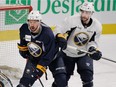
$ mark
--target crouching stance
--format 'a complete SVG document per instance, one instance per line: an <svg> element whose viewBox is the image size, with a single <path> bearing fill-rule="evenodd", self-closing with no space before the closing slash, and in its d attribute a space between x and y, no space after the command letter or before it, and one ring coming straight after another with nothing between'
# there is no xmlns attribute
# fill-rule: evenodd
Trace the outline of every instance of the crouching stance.
<svg viewBox="0 0 116 87"><path fill-rule="evenodd" d="M51 62L53 59L55 51L55 39L53 33L50 28L51 27L49 27L42 22L41 23L42 18L40 12L38 11L31 11L29 14L27 19L28 19L27 23L23 24L20 29L20 43L18 44L19 52L23 58L26 58L27 60L26 66L22 77L20 80L20 81L17 87L31 87L37 79L41 77L46 71L47 67Z"/></svg>

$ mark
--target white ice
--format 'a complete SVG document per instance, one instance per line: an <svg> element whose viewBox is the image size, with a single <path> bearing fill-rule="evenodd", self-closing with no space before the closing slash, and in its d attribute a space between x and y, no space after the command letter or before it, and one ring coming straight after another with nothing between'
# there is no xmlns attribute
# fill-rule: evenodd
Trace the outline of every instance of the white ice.
<svg viewBox="0 0 116 87"><path fill-rule="evenodd" d="M103 59L99 60L101 61L94 61L94 87L116 87L116 63L111 62ZM103 57L105 57L116 61L116 35L102 35L100 41L100 48L103 54ZM82 87L82 86L79 74L76 72L76 68L74 74L71 78L69 82L69 87ZM23 68L22 69L24 68L25 62L23 58L22 60L20 56L19 55L17 49L15 53L14 51L14 53L11 56L11 58L15 57L16 60L14 61L18 61L17 62L10 64L12 65L10 66L15 66L11 64L20 65L18 66ZM48 69L47 71L48 75L48 80L45 80L45 75L43 75L43 77L41 79L44 85L44 87L51 87L52 81L53 83L53 78L51 73ZM17 83L18 85L19 79L12 79L11 77L11 81L13 82L14 87L16 87ZM33 86L34 87L42 87L40 83L39 84L39 80L37 80ZM14 47L17 44L15 43ZM14 43L10 43L13 45ZM18 48L14 48L16 49Z"/></svg>

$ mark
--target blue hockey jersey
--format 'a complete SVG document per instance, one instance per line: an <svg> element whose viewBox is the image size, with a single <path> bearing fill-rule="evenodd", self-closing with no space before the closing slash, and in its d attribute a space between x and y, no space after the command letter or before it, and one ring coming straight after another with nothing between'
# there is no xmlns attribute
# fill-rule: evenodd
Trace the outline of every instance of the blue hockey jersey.
<svg viewBox="0 0 116 87"><path fill-rule="evenodd" d="M48 66L52 60L55 54L55 40L54 35L50 27L49 27L43 23L41 23L41 32L37 34L31 33L28 27L28 24L26 23L22 25L20 29L20 44L21 44L28 47L29 52L28 56L28 60L29 58L33 63L38 64L45 66Z"/></svg>

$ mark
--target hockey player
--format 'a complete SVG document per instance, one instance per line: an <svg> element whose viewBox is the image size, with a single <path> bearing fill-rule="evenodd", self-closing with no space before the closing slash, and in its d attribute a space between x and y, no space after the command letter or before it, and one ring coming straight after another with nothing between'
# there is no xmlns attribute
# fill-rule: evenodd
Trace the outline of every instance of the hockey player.
<svg viewBox="0 0 116 87"><path fill-rule="evenodd" d="M94 6L92 2L84 2L80 7L80 15L76 15L66 18L62 24L61 28L64 38L64 40L67 40L67 47L66 49L62 51L62 56L64 60L67 72L67 81L69 80L71 75L73 75L73 72L75 68L75 63L77 66L77 71L79 74L82 81L83 87L93 87L93 76L94 72L93 67L93 60L99 60L101 58L102 54L98 49L98 44L102 29L101 23L96 19L92 17L92 16L94 12ZM72 46L78 49L87 51L92 53L93 54L88 54L84 52L75 50L69 47L71 47ZM60 31L59 33L61 33ZM64 32L65 31L67 32ZM68 39L65 39L66 38Z"/></svg>
<svg viewBox="0 0 116 87"><path fill-rule="evenodd" d="M41 77L46 70L46 67L49 66L49 68L52 73L54 78L55 78L55 82L56 82L58 87L66 87L66 71L64 67L64 63L62 59L62 58L57 57L60 55L59 53L57 54L59 47L63 48L64 47L58 46L58 45L56 41L50 28L42 22L40 21L42 20L41 15L38 11L32 11L28 16L28 23L23 24L20 29L20 44L18 44L19 51L22 57L26 58L27 60L27 62L23 76L20 80L20 82L18 86L16 87L31 87L36 80L37 79Z"/></svg>
<svg viewBox="0 0 116 87"><path fill-rule="evenodd" d="M39 11L31 11L28 16L27 21L28 19L27 23L23 24L20 29L20 43L18 45L19 51L22 57L27 59L26 67L25 68L22 78L21 78L19 83L17 87L31 87L37 79L41 77L46 71L47 66L50 64L53 59L55 50L55 40L52 30L46 25L42 22L41 23L42 19L41 15Z"/></svg>
<svg viewBox="0 0 116 87"><path fill-rule="evenodd" d="M61 33L61 35L59 33L58 38L56 34L56 36L55 40L56 38L56 51L55 54L56 54L53 60L49 66L50 71L51 71L54 78L54 84L53 82L52 87L67 87L66 75L66 71L63 59L61 56L62 54L61 50L66 48L67 41L65 40L64 39L64 35L63 38ZM61 41L59 42L57 42L57 41ZM60 50L58 49L60 48ZM60 40L57 40L58 39ZM59 53L58 51L59 50Z"/></svg>

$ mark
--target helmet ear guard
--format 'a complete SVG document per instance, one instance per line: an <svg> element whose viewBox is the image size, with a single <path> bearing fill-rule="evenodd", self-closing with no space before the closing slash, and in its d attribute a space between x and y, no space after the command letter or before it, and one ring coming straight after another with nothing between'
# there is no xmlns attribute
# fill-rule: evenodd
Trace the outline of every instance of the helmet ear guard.
<svg viewBox="0 0 116 87"><path fill-rule="evenodd" d="M36 20L41 21L42 20L42 16L40 12L38 11L34 11L34 10L30 12L27 18L27 20Z"/></svg>
<svg viewBox="0 0 116 87"><path fill-rule="evenodd" d="M80 7L80 11L83 11L81 10L85 11L89 11L93 13L94 13L95 9L94 11L94 4L91 2L84 2Z"/></svg>

